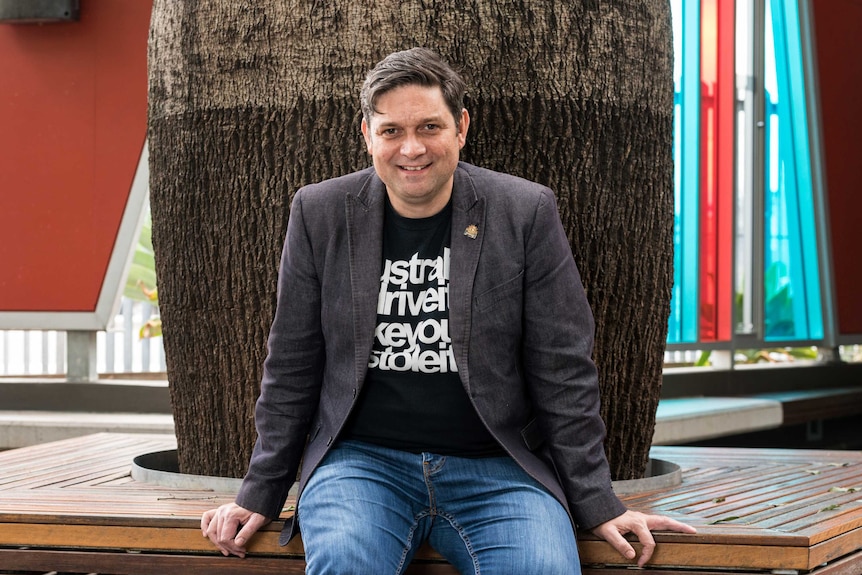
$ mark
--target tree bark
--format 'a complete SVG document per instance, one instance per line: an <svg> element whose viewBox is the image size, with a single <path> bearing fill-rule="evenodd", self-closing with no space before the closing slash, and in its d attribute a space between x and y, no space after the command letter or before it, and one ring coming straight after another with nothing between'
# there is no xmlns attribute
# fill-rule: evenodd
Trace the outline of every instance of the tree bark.
<svg viewBox="0 0 862 575"><path fill-rule="evenodd" d="M302 185L369 165L359 131L358 92L367 69L389 52L421 44L436 50L466 76L471 123L464 160L545 183L556 191L562 217L593 308L597 329L595 356L599 368L613 477L625 480L643 475L654 426L673 277L672 58L670 7L666 0L588 1L583 2L480 0L407 1L333 0L329 2L213 0L209 1L155 0L150 37L150 153L153 230L165 348L182 469L187 472L237 476L244 472L254 439L252 415L274 303L277 269L291 194Z"/></svg>

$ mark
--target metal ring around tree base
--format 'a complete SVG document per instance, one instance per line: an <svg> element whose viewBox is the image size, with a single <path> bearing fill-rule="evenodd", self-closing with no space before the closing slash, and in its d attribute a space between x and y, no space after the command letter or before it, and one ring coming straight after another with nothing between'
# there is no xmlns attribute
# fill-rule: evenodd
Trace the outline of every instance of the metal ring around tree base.
<svg viewBox="0 0 862 575"><path fill-rule="evenodd" d="M611 484L616 495L622 496L661 490L680 485L682 481L682 474L680 466L674 463L658 459L649 459L644 478L637 479L615 481Z"/></svg>
<svg viewBox="0 0 862 575"><path fill-rule="evenodd" d="M168 487L192 489L205 489L220 492L237 493L243 479L222 477L197 475L180 473L176 450L166 450L137 456L133 460L131 471L131 477L137 481Z"/></svg>
<svg viewBox="0 0 862 575"><path fill-rule="evenodd" d="M168 487L195 489L210 489L214 491L237 493L243 479L187 474L179 473L177 450L167 450L140 455L134 458L131 470L131 477L137 481ZM613 490L619 496L629 495L664 489L681 484L682 474L679 465L661 459L649 459L645 477L640 479L613 481Z"/></svg>

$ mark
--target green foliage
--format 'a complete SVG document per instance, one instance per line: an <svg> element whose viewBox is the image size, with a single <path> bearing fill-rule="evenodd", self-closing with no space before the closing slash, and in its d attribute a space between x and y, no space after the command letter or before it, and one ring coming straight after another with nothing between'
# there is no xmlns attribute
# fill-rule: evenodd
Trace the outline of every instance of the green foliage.
<svg viewBox="0 0 862 575"><path fill-rule="evenodd" d="M738 349L734 350L734 362L737 364L754 364L763 362L770 363L777 363L792 362L798 360L807 360L812 361L818 359L818 352L816 347L788 347L782 348L774 347L776 348L758 349ZM694 365L696 367L706 367L711 365L710 359L711 353L710 349L705 351L701 351Z"/></svg>
<svg viewBox="0 0 862 575"><path fill-rule="evenodd" d="M694 365L696 367L706 367L710 365L710 359L711 351L701 351Z"/></svg>
<svg viewBox="0 0 862 575"><path fill-rule="evenodd" d="M158 296L153 246L152 241L152 225L151 216L148 212L144 221L124 289L123 296L136 301L146 302L158 307ZM143 325L139 333L140 338L158 337L162 335L162 327L160 319L157 314Z"/></svg>
<svg viewBox="0 0 862 575"><path fill-rule="evenodd" d="M142 301L157 304L157 297L151 295L156 289L156 277L153 246L152 241L152 224L151 217L148 212L143 224L124 289L123 296L136 301Z"/></svg>

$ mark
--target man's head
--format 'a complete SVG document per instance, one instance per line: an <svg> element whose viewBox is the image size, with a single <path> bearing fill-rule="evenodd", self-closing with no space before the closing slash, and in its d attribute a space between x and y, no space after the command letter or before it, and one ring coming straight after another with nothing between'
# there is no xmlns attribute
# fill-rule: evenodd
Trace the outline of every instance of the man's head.
<svg viewBox="0 0 862 575"><path fill-rule="evenodd" d="M362 92L363 117L361 130L378 176L386 186L388 197L394 209L403 216L413 218L429 217L443 209L451 197L455 173L469 126L469 115L462 105L465 83L431 51L418 48L388 56L370 72Z"/></svg>
<svg viewBox="0 0 862 575"><path fill-rule="evenodd" d="M456 72L434 52L426 48L419 47L393 53L380 62L368 73L360 94L360 100L363 117L366 122L370 123L373 115L377 112L377 103L381 95L395 88L410 85L417 85L427 87L439 87L446 103L457 125L464 107L464 97L466 90L466 85L460 75Z"/></svg>

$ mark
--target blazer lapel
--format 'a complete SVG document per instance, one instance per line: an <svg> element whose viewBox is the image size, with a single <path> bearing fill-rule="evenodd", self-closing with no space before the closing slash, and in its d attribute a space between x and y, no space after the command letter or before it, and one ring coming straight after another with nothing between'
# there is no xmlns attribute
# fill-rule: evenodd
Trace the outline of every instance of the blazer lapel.
<svg viewBox="0 0 862 575"><path fill-rule="evenodd" d="M471 323L472 297L474 281L485 232L485 197L479 195L469 175L459 167L455 173L452 204L451 251L449 295L449 330L460 378L465 388L469 389L468 357Z"/></svg>
<svg viewBox="0 0 862 575"><path fill-rule="evenodd" d="M355 357L355 373L357 389L361 387L364 380L373 343L377 319L377 304L382 262L382 239L385 185L373 172L360 191L346 196L346 215L348 234L350 281L351 279Z"/></svg>

